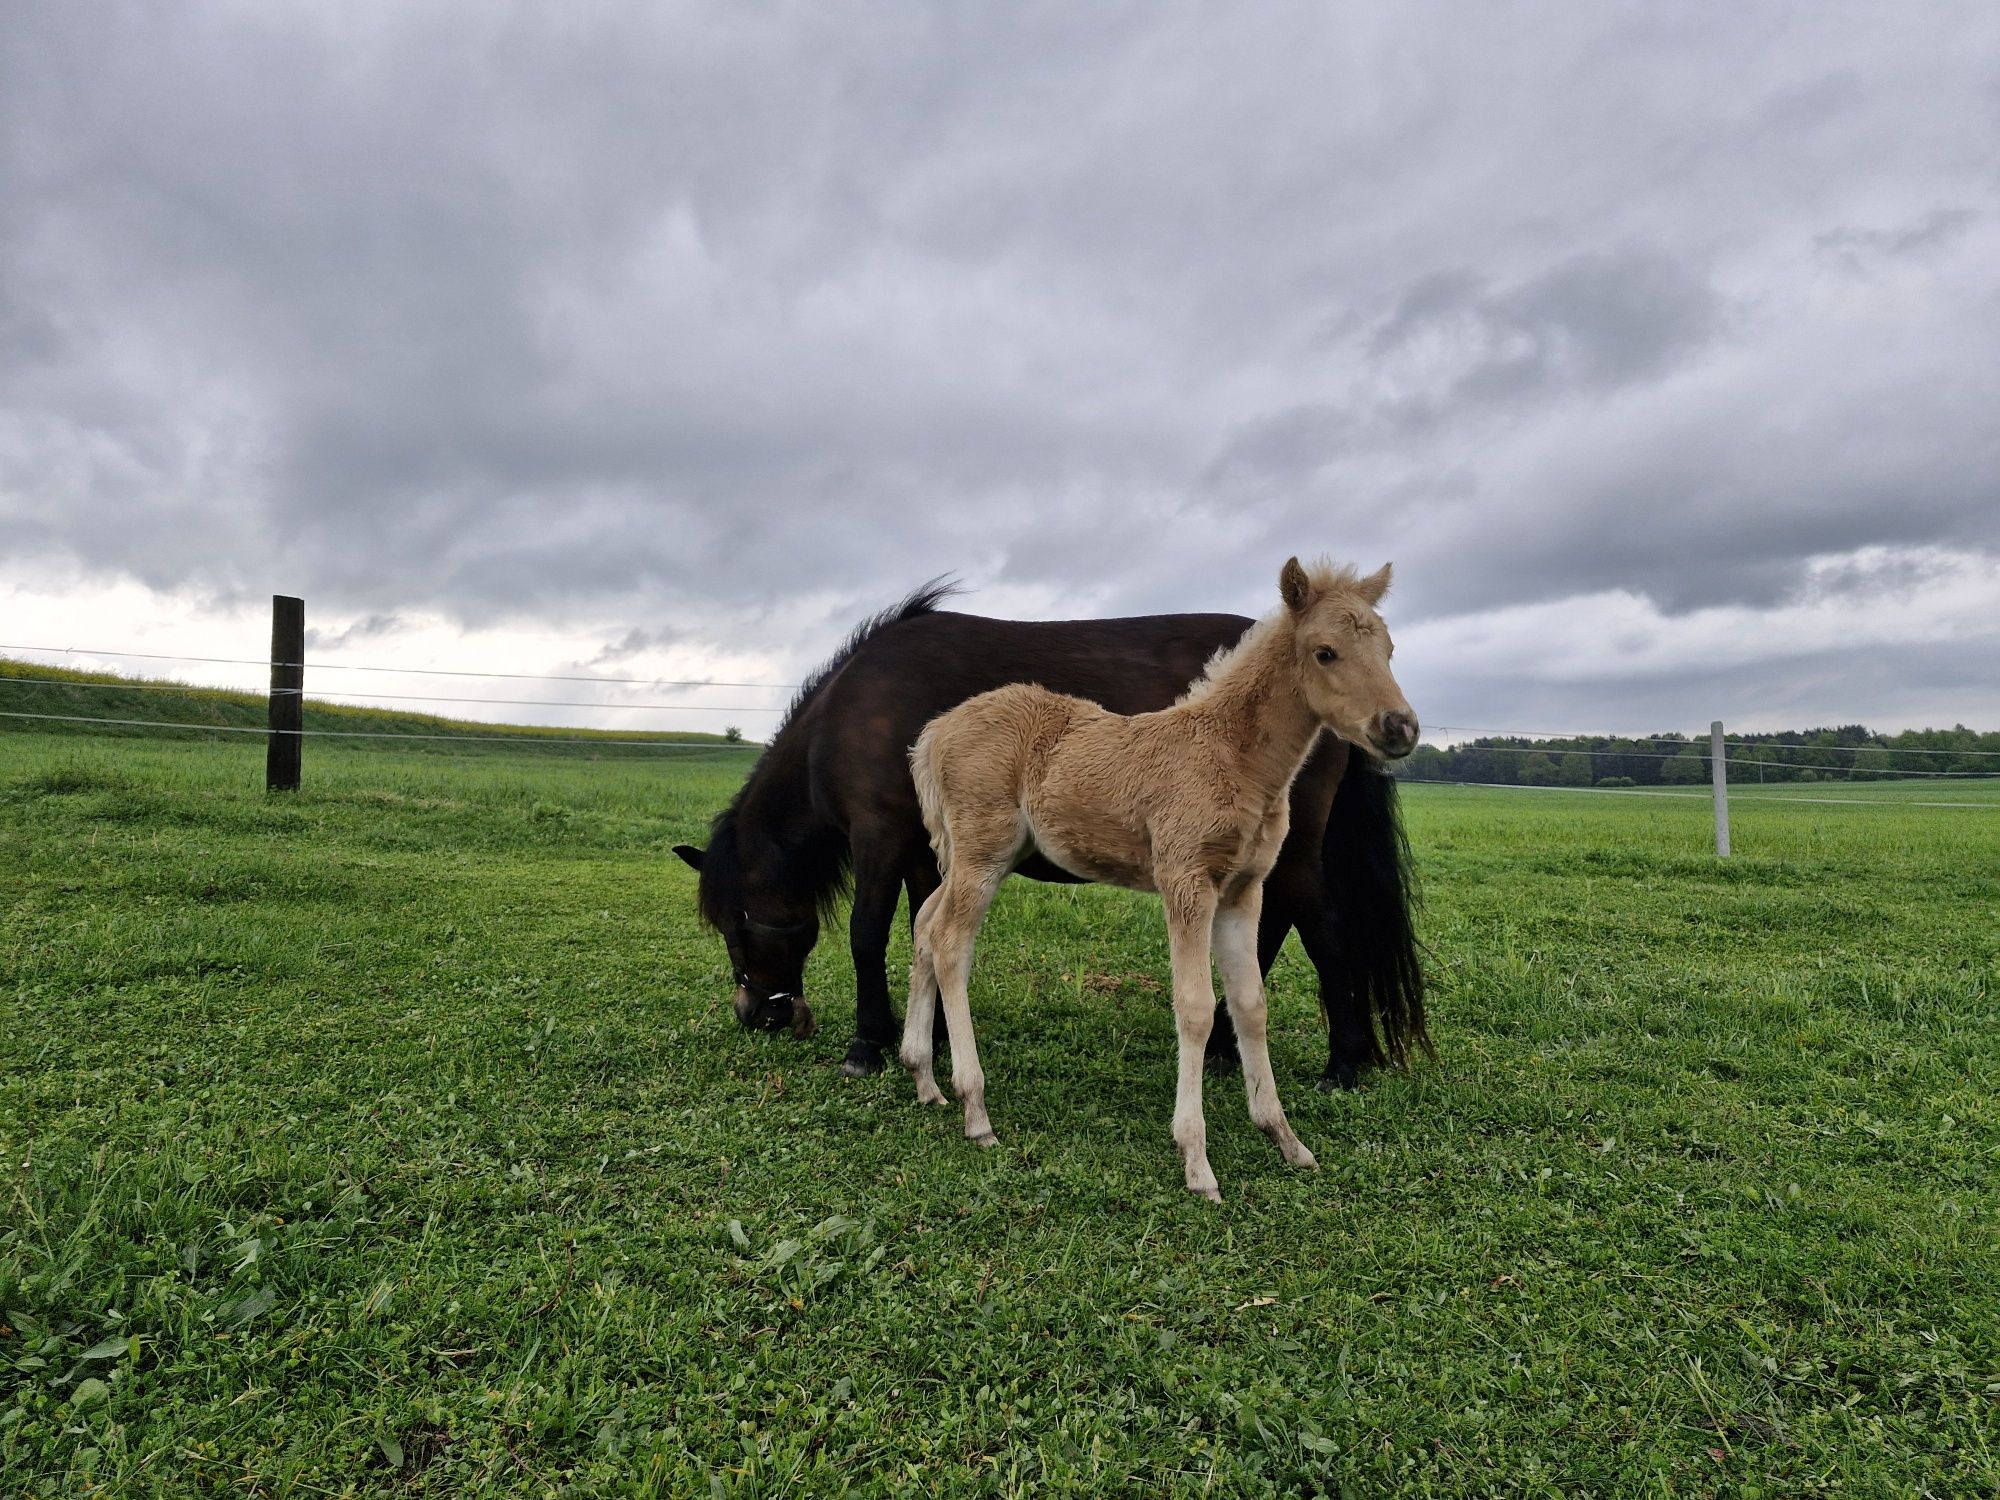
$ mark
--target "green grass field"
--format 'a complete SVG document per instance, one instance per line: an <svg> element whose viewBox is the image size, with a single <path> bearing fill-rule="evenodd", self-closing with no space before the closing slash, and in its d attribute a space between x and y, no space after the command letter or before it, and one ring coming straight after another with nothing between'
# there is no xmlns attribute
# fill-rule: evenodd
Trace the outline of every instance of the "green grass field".
<svg viewBox="0 0 2000 1500"><path fill-rule="evenodd" d="M1221 1208L1188 1197L1169 1137L1173 1043L1158 904L1109 890L1007 885L984 937L973 990L1000 1149L978 1152L898 1074L854 1083L836 1072L852 1017L844 940L823 941L808 979L825 1028L812 1042L740 1032L727 1010L723 949L694 923L692 874L668 853L728 797L748 757L710 749L618 760L308 747L304 792L267 798L259 745L2 733L0 753L0 1494L1217 1494L1976 1495L2000 1490L1999 786L1840 786L1876 805L1810 804L1742 788L1731 862L1713 858L1706 801L1412 786L1404 803L1426 894L1439 1060L1340 1097L1311 1090L1325 1048L1304 960L1289 948L1273 976L1273 1051L1294 1123L1324 1170L1293 1174L1247 1122L1237 1079L1211 1081L1208 1114Z"/></svg>

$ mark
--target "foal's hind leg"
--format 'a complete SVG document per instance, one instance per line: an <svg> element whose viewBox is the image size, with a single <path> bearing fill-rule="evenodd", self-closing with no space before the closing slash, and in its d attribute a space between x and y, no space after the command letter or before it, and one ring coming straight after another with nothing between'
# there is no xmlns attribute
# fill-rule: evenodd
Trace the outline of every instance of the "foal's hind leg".
<svg viewBox="0 0 2000 1500"><path fill-rule="evenodd" d="M984 1103L984 1075L979 1061L970 1012L968 986L974 940L997 888L1012 866L1012 848L999 860L975 866L962 842L955 845L954 863L939 893L928 931L929 945L953 1053L953 1088L964 1104L966 1136L983 1147L997 1144Z"/></svg>
<svg viewBox="0 0 2000 1500"><path fill-rule="evenodd" d="M934 1048L933 1025L937 1007L936 967L931 942L932 921L943 890L940 886L924 900L913 922L913 954L902 1042L898 1053L902 1065L913 1073L919 1102L942 1105L946 1100L936 1084L933 1070Z"/></svg>
<svg viewBox="0 0 2000 1500"><path fill-rule="evenodd" d="M1217 909L1214 920L1214 948L1223 979L1227 1006L1235 1024L1251 1120L1275 1143L1286 1161L1293 1166L1315 1168L1316 1160L1294 1134L1281 1105L1268 1053L1267 1005L1256 947L1262 883L1251 883L1247 889Z"/></svg>

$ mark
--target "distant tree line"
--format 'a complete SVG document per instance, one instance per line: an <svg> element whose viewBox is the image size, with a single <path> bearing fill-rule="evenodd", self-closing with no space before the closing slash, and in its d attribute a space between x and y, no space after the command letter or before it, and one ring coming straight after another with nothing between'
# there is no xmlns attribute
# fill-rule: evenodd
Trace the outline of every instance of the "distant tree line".
<svg viewBox="0 0 2000 1500"><path fill-rule="evenodd" d="M1408 779L1546 786L1641 786L1706 784L1711 776L1708 738L1666 733L1637 739L1599 736L1539 739L1484 737L1442 750L1424 744L1393 769ZM1961 724L1948 730L1922 729L1884 736L1857 724L1829 728L1726 735L1731 783L1887 779L1906 772L1963 772L2000 776L2000 733L1972 731Z"/></svg>

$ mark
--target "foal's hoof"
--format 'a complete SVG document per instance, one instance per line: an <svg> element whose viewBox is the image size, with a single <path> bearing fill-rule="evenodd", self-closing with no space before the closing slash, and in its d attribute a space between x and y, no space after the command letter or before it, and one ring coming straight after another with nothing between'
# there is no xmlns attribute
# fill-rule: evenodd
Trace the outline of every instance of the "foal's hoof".
<svg viewBox="0 0 2000 1500"><path fill-rule="evenodd" d="M975 1145L983 1149L992 1148L998 1145L996 1132L989 1130L983 1133L968 1136L969 1140Z"/></svg>
<svg viewBox="0 0 2000 1500"><path fill-rule="evenodd" d="M1196 1196L1213 1203L1220 1204L1222 1200L1222 1196L1217 1185L1212 1184L1199 1186L1190 1184L1188 1190Z"/></svg>
<svg viewBox="0 0 2000 1500"><path fill-rule="evenodd" d="M880 1073L884 1067L883 1049L881 1045L857 1036L853 1041L840 1067L841 1074L851 1078L860 1078Z"/></svg>
<svg viewBox="0 0 2000 1500"><path fill-rule="evenodd" d="M943 1093L934 1081L927 1084L920 1079L916 1085L916 1096L921 1105L943 1106L947 1101Z"/></svg>

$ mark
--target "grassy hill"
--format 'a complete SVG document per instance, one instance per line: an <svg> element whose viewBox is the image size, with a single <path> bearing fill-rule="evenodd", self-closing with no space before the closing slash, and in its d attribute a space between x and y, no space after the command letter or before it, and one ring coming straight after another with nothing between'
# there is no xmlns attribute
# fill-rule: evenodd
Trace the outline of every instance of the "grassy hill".
<svg viewBox="0 0 2000 1500"><path fill-rule="evenodd" d="M268 700L264 694L47 666L0 657L0 731L184 740L245 741L267 729ZM307 695L302 717L307 734L329 736L312 742L309 753L358 747L422 753L487 754L495 751L646 756L662 745L710 746L748 761L743 747L714 734L689 732L605 731L569 727L484 723L407 710L326 702Z"/></svg>

